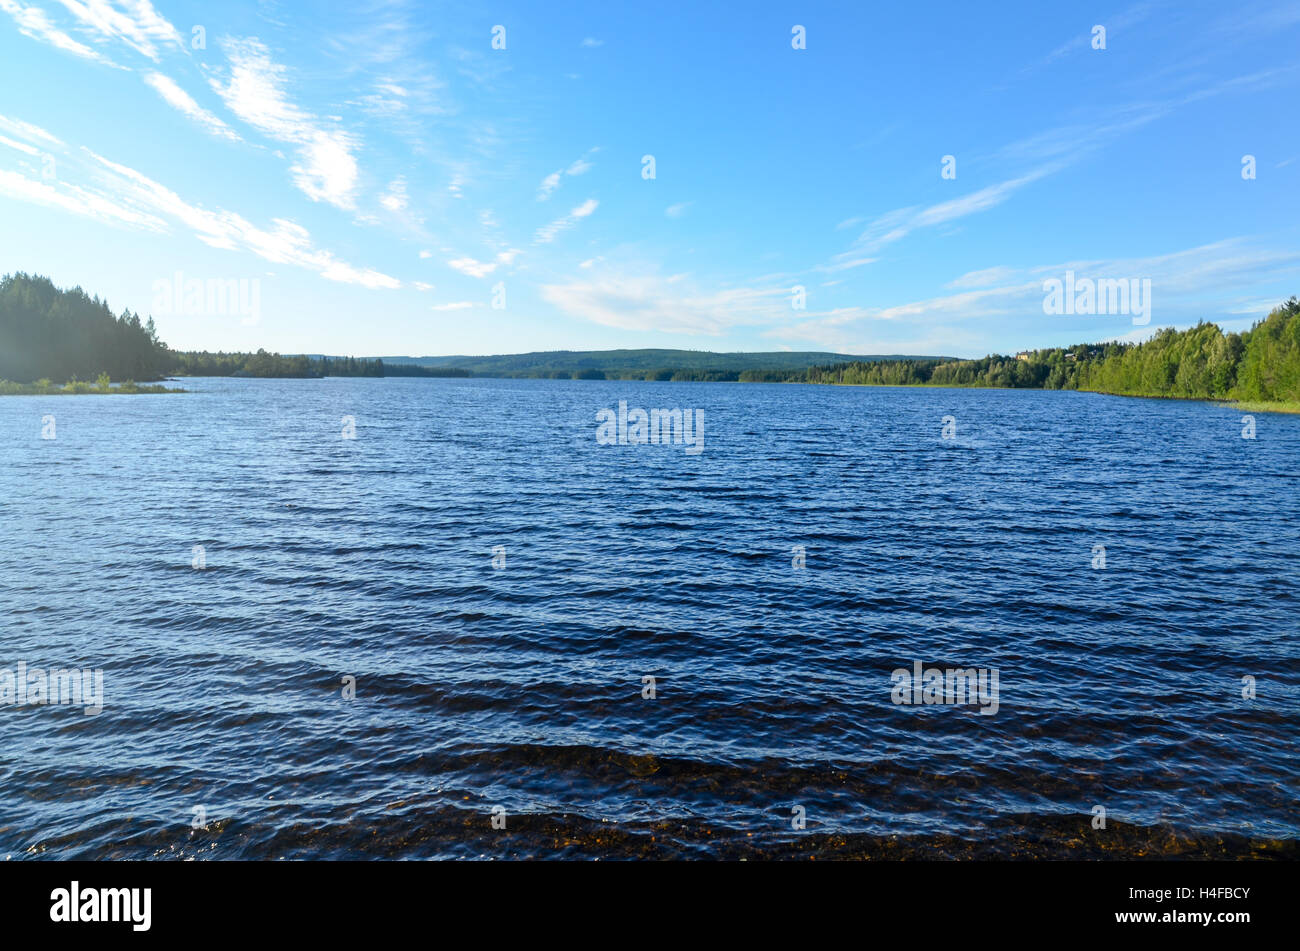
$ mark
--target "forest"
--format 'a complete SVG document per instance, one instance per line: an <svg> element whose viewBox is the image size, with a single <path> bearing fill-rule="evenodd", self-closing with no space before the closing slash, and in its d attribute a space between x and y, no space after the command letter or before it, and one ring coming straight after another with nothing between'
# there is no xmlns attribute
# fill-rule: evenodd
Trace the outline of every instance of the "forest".
<svg viewBox="0 0 1300 951"><path fill-rule="evenodd" d="M1067 389L1115 394L1300 405L1300 300L1292 297L1247 331L1225 333L1214 323L1202 322L1186 330L1162 329L1145 342L1087 344L978 358L857 356L818 366L806 362L839 354L751 354L661 350L579 352L564 351L485 358L370 358L197 351L175 352L159 339L152 319L127 311L115 317L107 304L78 288L60 290L47 278L18 273L0 279L0 393L21 392L22 385L65 383L80 392L78 381L98 380L91 392L106 392L108 379L134 384L173 376L219 376L285 378L427 376L431 377L522 376L585 380L791 382L849 385L935 386Z"/></svg>
<svg viewBox="0 0 1300 951"><path fill-rule="evenodd" d="M278 378L366 377L469 377L469 371L451 367L425 367L401 364L387 364L380 358L366 358L293 355L285 356L260 349L255 353L189 351L173 353L172 374L183 376L216 376Z"/></svg>
<svg viewBox="0 0 1300 951"><path fill-rule="evenodd" d="M158 338L151 318L142 323L138 315L125 310L116 318L106 303L78 288L62 291L46 278L17 274L0 278L0 380L26 384L41 380L66 381L96 379L103 373L116 380L150 381L160 379L172 370L173 353Z"/></svg>
<svg viewBox="0 0 1300 951"><path fill-rule="evenodd" d="M412 365L387 365L380 359L297 355L285 356L259 349L256 353L173 351L158 338L152 317L141 323L139 315L125 310L116 318L105 301L87 295L80 287L61 291L48 278L20 273L0 278L0 382L12 384L74 384L68 392L108 392L103 384L83 390L74 385L79 381L108 379L134 382L157 381L169 376L215 376L297 378L318 378L326 376L402 376L467 377L470 371L452 367L424 367ZM26 392L13 386L0 388L0 392ZM41 385L39 392L49 391L50 385Z"/></svg>
<svg viewBox="0 0 1300 951"><path fill-rule="evenodd" d="M907 360L875 364L847 363L809 369L806 374L787 377L802 382L869 385L913 385L1069 389L1125 395L1290 403L1300 401L1300 301L1293 296L1246 332L1224 334L1216 324L1204 322L1181 332L1167 327L1143 343L1082 344L1067 348L1040 349L1018 357L993 355L974 360Z"/></svg>

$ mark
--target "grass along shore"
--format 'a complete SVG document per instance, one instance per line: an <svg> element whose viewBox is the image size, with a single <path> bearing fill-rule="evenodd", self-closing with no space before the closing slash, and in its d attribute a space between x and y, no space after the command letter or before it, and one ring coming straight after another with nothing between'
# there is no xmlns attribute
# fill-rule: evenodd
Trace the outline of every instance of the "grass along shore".
<svg viewBox="0 0 1300 951"><path fill-rule="evenodd" d="M105 374L93 383L74 380L64 384L56 384L49 380L41 380L31 383L18 383L0 379L0 395L88 395L186 393L184 389L152 384L137 384L133 380L114 385ZM1128 393L1099 390L1075 390L1118 397L1148 399L1168 399L1210 403L1218 407L1250 413L1269 412L1300 415L1300 401L1288 401L1228 400L1205 397L1149 393ZM1010 388L994 385L939 383L892 384L888 383L836 383L820 381L810 385L820 385L879 388L989 389L994 390ZM810 384L805 381L792 380L786 382Z"/></svg>
<svg viewBox="0 0 1300 951"><path fill-rule="evenodd" d="M1225 399L1216 397L1175 395L1165 393L1119 392L1096 389L1077 389L1066 391L1139 399L1155 399L1210 403L1221 408L1239 410L1243 412L1270 412L1292 414L1300 414L1300 401L1270 401ZM820 381L811 383L799 380L785 381L797 385L819 385L866 388L929 389L983 389L988 390L1037 389L1041 388L1021 388L973 383L844 383Z"/></svg>
<svg viewBox="0 0 1300 951"><path fill-rule="evenodd" d="M1270 412L1296 414L1300 414L1300 401L1215 401L1216 405L1223 407L1250 413L1259 412Z"/></svg>
<svg viewBox="0 0 1300 951"><path fill-rule="evenodd" d="M0 380L0 395L73 395L96 394L128 394L181 393L187 391L155 384L138 384L130 380L114 385L107 374L101 374L94 383L74 379L64 384L56 384L46 378L29 383L18 383L6 380Z"/></svg>
<svg viewBox="0 0 1300 951"><path fill-rule="evenodd" d="M527 369L548 378L616 381L749 382L1070 390L1149 398L1189 399L1249 411L1300 413L1300 299L1291 297L1246 331L1225 333L1218 325L1204 321L1183 331L1162 328L1140 344L1116 341L1021 351L1013 355L992 354L972 360L943 357L849 358L828 366L793 366L769 363L773 356L682 352L689 368L653 368L679 351L627 351L640 355L629 367L623 351L525 354L502 358L516 370ZM171 375L291 378L479 375L468 367L387 365L381 359L254 353L176 352L158 338L153 322L128 311L115 318L105 303L77 288L61 291L47 278L18 274L0 279L0 395L120 394L185 392L157 384ZM114 387L109 375L128 381ZM81 382L77 376L96 377L95 383ZM737 360L758 364L745 370Z"/></svg>

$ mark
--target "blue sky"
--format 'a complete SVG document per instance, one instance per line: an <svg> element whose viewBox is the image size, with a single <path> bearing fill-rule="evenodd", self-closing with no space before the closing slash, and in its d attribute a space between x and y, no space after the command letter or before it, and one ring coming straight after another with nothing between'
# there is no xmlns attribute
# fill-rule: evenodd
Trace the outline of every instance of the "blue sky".
<svg viewBox="0 0 1300 951"><path fill-rule="evenodd" d="M0 272L34 271L156 318L161 337L177 348L378 354L487 353L625 347L974 355L1146 334L1207 319L1242 330L1300 287L1300 4L1275 2L1001 3L993 13L977 4L749 3L199 3L140 0L0 0ZM1152 324L1136 328L1129 316L1046 316L1042 283L1069 270L1086 277L1152 281ZM243 280L258 293L256 309L159 307L159 283ZM794 26L805 27L806 49L792 48ZM1254 156L1255 179L1242 178L1245 155ZM1105 26L1105 49L1094 49L1094 26ZM654 155L655 178L643 177L643 156ZM941 175L946 155L955 157L955 178Z"/></svg>

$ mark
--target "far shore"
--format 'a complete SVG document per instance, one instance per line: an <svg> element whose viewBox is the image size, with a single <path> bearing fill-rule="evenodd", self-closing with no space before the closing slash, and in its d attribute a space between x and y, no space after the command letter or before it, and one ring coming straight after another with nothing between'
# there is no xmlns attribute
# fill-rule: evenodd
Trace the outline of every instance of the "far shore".
<svg viewBox="0 0 1300 951"><path fill-rule="evenodd" d="M923 383L917 384L839 384L807 383L803 381L791 381L803 385L821 385L869 388L915 389L920 388L963 390L977 389L984 390L1058 392L1074 392L1130 398L1209 403L1221 408L1239 410L1247 412L1270 412L1290 414L1300 414L1300 401L1251 401L1227 399L1218 397L1205 397L1142 393L1125 393L1097 390L1081 390L1075 389L1050 391L1037 387L1000 387L952 385Z"/></svg>
<svg viewBox="0 0 1300 951"><path fill-rule="evenodd" d="M1300 414L1300 401L1249 401L1210 397L1185 396L1165 394L1127 393L1085 389L1045 390L1040 387L1004 387L922 383L910 384L838 383L828 383L801 381L785 381L794 385L829 386L892 389L928 389L1023 391L1088 393L1128 398L1169 400L1176 401L1210 403L1220 408L1240 410L1248 412L1271 412L1293 414Z"/></svg>
<svg viewBox="0 0 1300 951"><path fill-rule="evenodd" d="M26 384L0 380L0 396L13 395L132 395L191 392L179 387L169 387L157 384L137 384L131 381L106 385L80 381L58 384L42 381ZM1170 400L1209 403L1221 408L1253 413L1264 412L1300 415L1300 401L1253 401L1143 393L1120 393L1096 390L1061 390L1057 392L1075 392L1131 398ZM786 381L798 385L893 389L1014 390L1018 389L1044 391L1037 387L1000 387L951 385L926 383L908 384L830 383L799 381ZM325 377L230 377L234 379L288 379L319 380ZM597 381L634 383L661 382L630 379ZM499 377L465 377L465 379L531 379L535 378ZM367 379L390 379L386 377L363 377ZM747 383L759 381L715 381ZM410 379L403 376L395 376L391 379ZM712 381L677 381L691 383ZM333 377L337 379L346 379L351 377ZM193 377L200 380L209 377Z"/></svg>

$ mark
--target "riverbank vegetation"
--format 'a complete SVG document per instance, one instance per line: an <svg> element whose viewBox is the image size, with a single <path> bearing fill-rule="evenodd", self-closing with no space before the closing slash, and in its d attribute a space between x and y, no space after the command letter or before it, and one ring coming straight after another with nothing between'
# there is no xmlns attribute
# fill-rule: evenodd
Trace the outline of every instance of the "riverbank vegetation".
<svg viewBox="0 0 1300 951"><path fill-rule="evenodd" d="M182 352L172 350L158 338L152 317L142 322L138 314L125 310L116 318L106 303L78 288L60 290L47 278L20 273L0 278L0 395L20 394L176 392L174 388L144 385L133 381L155 382L170 376L223 376L277 378L318 378L328 376L402 376L465 377L471 372L462 368L387 365L380 359L297 355L285 356L259 349L256 353ZM129 382L103 387L84 380L117 379Z"/></svg>
<svg viewBox="0 0 1300 951"><path fill-rule="evenodd" d="M388 364L381 359L295 355L285 356L260 349L255 353L192 351L175 353L172 374L186 376L218 376L272 378L373 377L469 377L471 372L459 368Z"/></svg>
<svg viewBox="0 0 1300 951"><path fill-rule="evenodd" d="M970 359L906 356L846 356L827 353L753 354L671 350L565 351L485 357L363 358L269 353L177 352L159 340L152 320L126 310L115 318L107 304L77 288L61 291L46 278L17 274L0 279L0 393L159 392L167 388L143 386L130 381L158 381L169 375L286 378L427 376L432 377L515 376L586 380L793 382L842 385L925 386L1067 389L1122 395L1228 401L1245 408L1291 411L1300 410L1300 300L1292 297L1247 331L1224 333L1216 324L1204 322L1186 330L1163 329L1144 342L1087 344ZM128 380L116 386L103 382L111 378Z"/></svg>
<svg viewBox="0 0 1300 951"><path fill-rule="evenodd" d="M186 392L178 388L149 384L138 384L130 379L115 385L107 374L101 374L94 383L74 379L64 384L57 384L46 378L26 383L0 380L0 395L69 395L92 394L132 394L178 392Z"/></svg>
<svg viewBox="0 0 1300 951"><path fill-rule="evenodd" d="M1293 297L1248 331L1225 334L1216 324L1203 322L1183 332L1165 328L1143 343L1088 344L1026 352L1013 357L993 355L976 360L912 360L881 364L844 364L810 369L799 382L870 385L913 385L1069 389L1120 395L1234 401L1283 412L1300 403L1300 301Z"/></svg>

